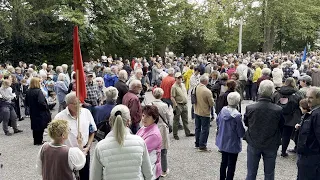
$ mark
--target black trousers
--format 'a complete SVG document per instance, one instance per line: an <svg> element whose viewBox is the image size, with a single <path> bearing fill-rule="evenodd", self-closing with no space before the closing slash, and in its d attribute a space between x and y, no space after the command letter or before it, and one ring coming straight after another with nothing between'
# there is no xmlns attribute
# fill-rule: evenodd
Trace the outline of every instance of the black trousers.
<svg viewBox="0 0 320 180"><path fill-rule="evenodd" d="M222 151L222 159L220 167L220 180L233 180L235 169L236 169L236 165L238 154L231 153L225 152Z"/></svg>
<svg viewBox="0 0 320 180"><path fill-rule="evenodd" d="M80 180L89 180L89 176L90 164L90 152L88 152L86 156L86 161L85 165L79 172Z"/></svg>
<svg viewBox="0 0 320 180"><path fill-rule="evenodd" d="M20 100L19 96L17 96L14 101L15 112L16 112L18 118L19 120L22 116L21 113L20 104Z"/></svg>
<svg viewBox="0 0 320 180"><path fill-rule="evenodd" d="M38 130L33 130L33 133L34 145L41 145L43 141L43 136L44 130L36 131Z"/></svg>
<svg viewBox="0 0 320 180"><path fill-rule="evenodd" d="M290 126L285 126L283 127L282 138L282 153L286 153L286 151L290 142L290 139L292 134L294 130L294 127Z"/></svg>
<svg viewBox="0 0 320 180"><path fill-rule="evenodd" d="M320 155L314 155L306 156L298 154L297 167L298 165L298 172L297 179L300 180L319 180L320 178Z"/></svg>

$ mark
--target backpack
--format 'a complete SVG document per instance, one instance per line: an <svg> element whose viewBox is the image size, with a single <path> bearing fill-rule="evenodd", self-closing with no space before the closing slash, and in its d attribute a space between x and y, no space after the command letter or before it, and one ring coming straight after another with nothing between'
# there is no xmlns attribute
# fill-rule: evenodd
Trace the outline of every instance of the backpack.
<svg viewBox="0 0 320 180"><path fill-rule="evenodd" d="M282 107L282 111L283 115L293 115L293 114L297 108L299 108L298 102L299 104L299 98L297 94L295 93L291 95L281 95L278 101L277 100L277 105L278 105Z"/></svg>
<svg viewBox="0 0 320 180"><path fill-rule="evenodd" d="M191 92L191 102L192 104L196 104L197 102L196 92L197 86L193 88Z"/></svg>

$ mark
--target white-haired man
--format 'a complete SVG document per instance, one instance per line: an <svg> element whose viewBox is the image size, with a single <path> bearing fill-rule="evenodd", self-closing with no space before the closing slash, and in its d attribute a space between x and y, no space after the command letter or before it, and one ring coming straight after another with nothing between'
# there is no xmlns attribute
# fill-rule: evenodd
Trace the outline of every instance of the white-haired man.
<svg viewBox="0 0 320 180"><path fill-rule="evenodd" d="M205 74L200 77L200 83L196 88L196 96L197 102L196 100L194 111L195 109L195 147L200 149L198 150L203 151L207 151L207 142L209 134L210 124L210 120L211 110L214 104L214 101L213 96L210 90L206 87L209 82L209 78L207 74Z"/></svg>
<svg viewBox="0 0 320 180"><path fill-rule="evenodd" d="M281 142L281 134L284 123L284 119L282 113L282 108L276 104L272 103L271 97L274 91L274 83L269 80L265 80L261 82L258 91L260 97L257 103L250 105L246 106L246 111L244 117L244 123L248 128L245 135L244 139L248 142L247 153L247 180L255 180L257 173L261 156L263 156L264 166L264 173L265 179L274 179L274 175L275 165L277 155L277 151Z"/></svg>
<svg viewBox="0 0 320 180"><path fill-rule="evenodd" d="M45 63L43 63L41 67L43 68L39 71L39 75L42 77L46 76L46 78L48 73L47 70L47 64Z"/></svg>
<svg viewBox="0 0 320 180"><path fill-rule="evenodd" d="M131 127L130 127L133 134L136 134L140 127L139 126L142 116L142 109L140 101L138 97L138 94L140 94L142 90L142 85L140 80L132 80L129 85L129 90L124 96L122 102L122 104L127 106L130 110L131 122Z"/></svg>
<svg viewBox="0 0 320 180"><path fill-rule="evenodd" d="M129 90L128 86L127 86L126 82L128 78L128 75L126 70L120 70L119 73L119 80L115 85L115 89L116 87L119 93L118 96L116 103L118 104L122 104L122 101L124 96Z"/></svg>
<svg viewBox="0 0 320 180"><path fill-rule="evenodd" d="M239 66L237 67L236 71L239 75L240 89L240 94L242 99L243 99L243 95L246 85L248 78L248 62L247 60L243 60Z"/></svg>
<svg viewBox="0 0 320 180"><path fill-rule="evenodd" d="M78 138L83 138L82 139L83 152L86 156L86 163L83 169L79 171L80 178L88 180L89 178L90 156L90 148L94 138L95 131L98 131L92 115L89 110L80 107L79 121L80 123L79 128L80 137L78 135L78 128L77 111L78 99L75 92L72 92L67 95L65 99L67 106L64 110L57 114L54 119L60 119L67 120L69 125L70 129L68 136L68 138L65 142L68 147L78 147Z"/></svg>

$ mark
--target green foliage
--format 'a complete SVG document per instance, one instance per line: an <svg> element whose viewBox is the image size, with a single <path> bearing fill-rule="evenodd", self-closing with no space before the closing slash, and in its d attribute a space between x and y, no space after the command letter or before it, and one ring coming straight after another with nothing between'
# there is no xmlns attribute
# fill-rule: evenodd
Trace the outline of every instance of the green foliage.
<svg viewBox="0 0 320 180"><path fill-rule="evenodd" d="M21 60L31 63L38 63L46 61L55 65L72 61L72 33L74 25L78 25L80 30L81 47L84 60L99 58L103 54L117 55L126 58L136 56L164 55L167 47L177 54L184 53L188 55L211 52L224 53L237 52L239 32L239 20L243 17L243 52L252 51L271 51L275 50L290 51L301 51L308 41L312 45L317 39L317 33L320 28L320 0L314 0L276 0L208 0L203 4L190 3L189 0L49 0L42 1L36 0L5 0L0 2L0 61L12 61L17 62Z"/></svg>

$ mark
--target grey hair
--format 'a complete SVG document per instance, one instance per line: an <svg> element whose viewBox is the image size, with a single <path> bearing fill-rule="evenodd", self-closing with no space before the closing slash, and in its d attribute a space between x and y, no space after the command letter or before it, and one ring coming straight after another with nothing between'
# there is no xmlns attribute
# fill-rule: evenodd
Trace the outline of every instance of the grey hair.
<svg viewBox="0 0 320 180"><path fill-rule="evenodd" d="M140 73L142 74L143 72L141 68L139 68L135 70L135 74Z"/></svg>
<svg viewBox="0 0 320 180"><path fill-rule="evenodd" d="M163 96L164 92L162 88L155 88L153 91L153 96L157 99L159 99Z"/></svg>
<svg viewBox="0 0 320 180"><path fill-rule="evenodd" d="M308 91L311 92L315 93L316 98L319 99L320 97L320 88L318 87L312 86L314 87L310 87Z"/></svg>
<svg viewBox="0 0 320 180"><path fill-rule="evenodd" d="M58 75L58 79L56 80L60 81L64 81L66 78L65 74L61 73Z"/></svg>
<svg viewBox="0 0 320 180"><path fill-rule="evenodd" d="M200 78L200 82L208 82L209 80L209 76L207 74L203 74Z"/></svg>
<svg viewBox="0 0 320 180"><path fill-rule="evenodd" d="M135 79L131 81L129 85L129 90L133 90L134 86L135 88L136 86L141 84L141 81L136 79Z"/></svg>
<svg viewBox="0 0 320 180"><path fill-rule="evenodd" d="M107 98L107 100L116 100L118 97L118 90L114 87L111 86L107 88L106 87L105 94Z"/></svg>
<svg viewBox="0 0 320 180"><path fill-rule="evenodd" d="M174 68L170 68L169 67L168 72L169 75L173 75L175 71Z"/></svg>
<svg viewBox="0 0 320 180"><path fill-rule="evenodd" d="M45 63L44 63L40 66L43 67L45 66L47 69L48 65Z"/></svg>
<svg viewBox="0 0 320 180"><path fill-rule="evenodd" d="M66 95L65 100L66 104L68 105L74 103L76 100L77 102L78 97L77 99L76 92L73 91L71 92L70 93Z"/></svg>
<svg viewBox="0 0 320 180"><path fill-rule="evenodd" d="M263 68L261 72L262 72L263 75L268 76L271 74L271 70L268 68Z"/></svg>
<svg viewBox="0 0 320 180"><path fill-rule="evenodd" d="M258 94L263 97L271 97L274 92L274 83L272 81L268 80L265 80L261 82L258 90Z"/></svg>
<svg viewBox="0 0 320 180"><path fill-rule="evenodd" d="M128 74L126 70L120 70L119 73L118 77L119 76L118 78L125 81L128 79Z"/></svg>
<svg viewBox="0 0 320 180"><path fill-rule="evenodd" d="M105 71L107 74L111 74L111 68L109 67L108 66L105 70Z"/></svg>
<svg viewBox="0 0 320 180"><path fill-rule="evenodd" d="M56 73L62 72L63 70L61 66L57 66L56 69Z"/></svg>
<svg viewBox="0 0 320 180"><path fill-rule="evenodd" d="M127 133L126 129L126 125L129 120L130 122L131 117L130 116L130 112L127 106L123 105L118 105L114 107L111 112L110 115L109 121L112 128L115 139L116 139L120 146L123 146L125 139L126 133Z"/></svg>
<svg viewBox="0 0 320 180"><path fill-rule="evenodd" d="M237 92L232 92L228 94L227 99L228 105L232 107L237 106L239 104L241 97L239 93Z"/></svg>
<svg viewBox="0 0 320 180"><path fill-rule="evenodd" d="M104 87L105 86L104 79L101 77L96 77L94 80L96 83L98 79L99 80L102 82L102 86Z"/></svg>

